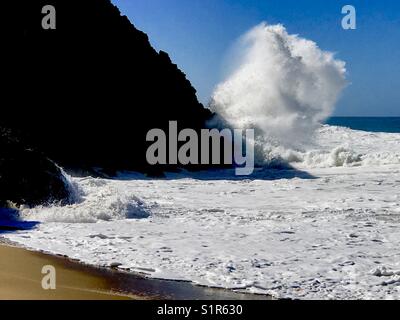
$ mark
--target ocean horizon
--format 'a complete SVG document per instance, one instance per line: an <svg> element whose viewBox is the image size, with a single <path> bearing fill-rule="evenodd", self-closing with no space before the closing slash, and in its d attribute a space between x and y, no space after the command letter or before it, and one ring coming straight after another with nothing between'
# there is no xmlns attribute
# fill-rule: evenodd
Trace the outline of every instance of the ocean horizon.
<svg viewBox="0 0 400 320"><path fill-rule="evenodd" d="M324 123L329 125L334 126L346 127L354 130L358 130L370 132L400 133L400 117L376 117L354 116L350 117L344 116L334 116L336 117L331 117Z"/></svg>

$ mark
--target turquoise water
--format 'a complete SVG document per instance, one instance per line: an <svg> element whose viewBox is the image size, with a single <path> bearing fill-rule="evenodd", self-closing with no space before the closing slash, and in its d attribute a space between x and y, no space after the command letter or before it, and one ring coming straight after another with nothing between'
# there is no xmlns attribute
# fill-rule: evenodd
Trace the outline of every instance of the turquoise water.
<svg viewBox="0 0 400 320"><path fill-rule="evenodd" d="M325 123L330 125L346 127L356 130L368 131L373 132L379 132L400 133L400 117L332 117Z"/></svg>

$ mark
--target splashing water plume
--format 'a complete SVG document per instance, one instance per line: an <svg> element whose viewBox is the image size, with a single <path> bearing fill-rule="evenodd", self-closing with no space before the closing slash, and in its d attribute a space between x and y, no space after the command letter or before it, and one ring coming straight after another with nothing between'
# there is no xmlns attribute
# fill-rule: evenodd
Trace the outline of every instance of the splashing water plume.
<svg viewBox="0 0 400 320"><path fill-rule="evenodd" d="M322 121L331 115L338 98L346 85L345 72L345 62L335 59L334 53L323 51L313 42L295 35L289 35L283 25L269 25L262 23L242 36L235 50L236 62L227 80L217 86L211 101L211 108L221 116L232 126L236 128L255 128L258 134L256 139L263 162L273 159L277 156L285 158L284 154L289 149L299 150L308 145L312 139L312 134Z"/></svg>

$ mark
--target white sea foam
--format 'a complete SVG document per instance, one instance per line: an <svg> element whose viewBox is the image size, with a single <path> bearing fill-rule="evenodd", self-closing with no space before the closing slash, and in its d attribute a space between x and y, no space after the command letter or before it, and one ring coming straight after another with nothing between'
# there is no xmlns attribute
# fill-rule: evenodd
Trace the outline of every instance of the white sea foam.
<svg viewBox="0 0 400 320"><path fill-rule="evenodd" d="M121 263L123 268L157 278L188 280L199 284L273 295L277 297L319 299L400 299L398 277L400 249L398 232L400 197L396 192L400 187L400 165L370 167L366 166L308 169L311 179L286 178L281 169L269 178L236 179L218 172L197 178L180 177L157 180L146 179L118 180L72 178L85 192L82 203L72 206L24 210L25 219L44 221L34 229L4 234L6 238L32 248L65 255L94 265L107 266L116 262ZM152 212L146 219L125 219L140 208L146 208ZM133 195L139 196L144 202L141 206Z"/></svg>
<svg viewBox="0 0 400 320"><path fill-rule="evenodd" d="M234 176L232 171L223 171L187 174L170 174L167 179L156 180L148 179L139 174L124 174L117 180L89 178L69 178L72 184L78 186L80 201L74 205L43 207L22 210L23 219L42 221L35 229L5 234L7 238L32 248L65 255L95 265L107 266L116 262L121 263L123 268L157 278L187 280L198 284L272 295L276 297L318 299L399 299L398 277L400 248L398 233L400 197L396 192L400 187L400 134L362 132L340 127L322 126L316 132L314 150L290 152L286 150L286 159L292 165L307 171L309 175L299 179L291 170L260 170L269 174L241 179Z"/></svg>
<svg viewBox="0 0 400 320"><path fill-rule="evenodd" d="M297 154L302 168L329 167L339 167L343 166L347 167L358 166L379 166L400 164L400 134L396 133L378 133L354 130L348 128L324 125L316 131L314 140L316 145L310 150Z"/></svg>
<svg viewBox="0 0 400 320"><path fill-rule="evenodd" d="M105 180L93 178L74 179L68 178L75 187L79 186L79 193L77 201L71 205L63 206L54 205L46 206L40 206L33 208L21 208L20 215L22 219L36 220L44 222L90 223L104 220L105 221L121 219L130 219L147 218L150 213L142 201L133 194L127 191L122 183L109 184ZM73 192L77 192L75 188Z"/></svg>
<svg viewBox="0 0 400 320"><path fill-rule="evenodd" d="M351 167L379 168L380 166L395 165L400 165L400 134L382 133L376 133L352 130L348 128L324 125L319 127L314 134L314 144L309 150L301 151L296 151L279 147L271 149L270 155L277 165L285 164L306 171L318 168ZM118 177L122 180L110 180L91 178L72 178L63 173L75 200L74 204L62 207L58 205L42 206L31 208L21 208L20 214L23 219L51 222L85 223L114 220L148 218L152 213L152 207L138 198L133 190L127 187L123 177ZM192 174L194 178L201 178L212 179L216 173L211 174L205 173ZM140 175L128 175L128 179L144 178ZM229 174L221 173L223 178L227 178ZM185 177L189 174L184 172L179 178Z"/></svg>

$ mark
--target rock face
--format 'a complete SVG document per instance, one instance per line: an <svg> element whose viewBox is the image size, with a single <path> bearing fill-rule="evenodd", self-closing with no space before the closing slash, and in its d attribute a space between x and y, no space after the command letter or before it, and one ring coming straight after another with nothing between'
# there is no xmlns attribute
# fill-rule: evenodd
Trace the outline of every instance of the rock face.
<svg viewBox="0 0 400 320"><path fill-rule="evenodd" d="M156 52L151 46L146 34L136 29L126 17L108 0L24 0L7 2L1 14L2 50L2 83L0 129L0 207L5 206L10 202L20 205L36 205L56 201L67 203L69 198L68 188L61 171L53 161L65 168L89 173L92 168L104 168L110 173L120 170L137 170L160 176L165 169L175 169L175 167L150 167L146 160L146 133L153 128L167 129L169 120L178 121L179 129L186 128L201 129L212 114L198 102L194 88L165 52ZM56 30L46 30L42 28L42 9L47 4L56 8Z"/></svg>
<svg viewBox="0 0 400 320"><path fill-rule="evenodd" d="M31 206L53 202L67 203L70 197L70 193L64 177L60 169L51 161L39 153L28 149L8 130L2 129L0 131L0 207L8 206L8 201L18 205L26 205Z"/></svg>
<svg viewBox="0 0 400 320"><path fill-rule="evenodd" d="M4 113L0 120L4 126L19 130L27 141L61 166L69 168L101 167L113 170L149 170L146 160L146 133L153 128L168 128L168 120L177 120L180 128L200 129L212 114L197 101L194 88L165 52L156 52L151 46L147 36L132 25L109 0L25 0L22 9L23 14L20 23L15 26L18 36L3 46L9 58L3 62L8 65L6 91L10 102L4 105ZM53 5L56 9L56 30L44 30L41 25L43 16L41 12L43 5Z"/></svg>

